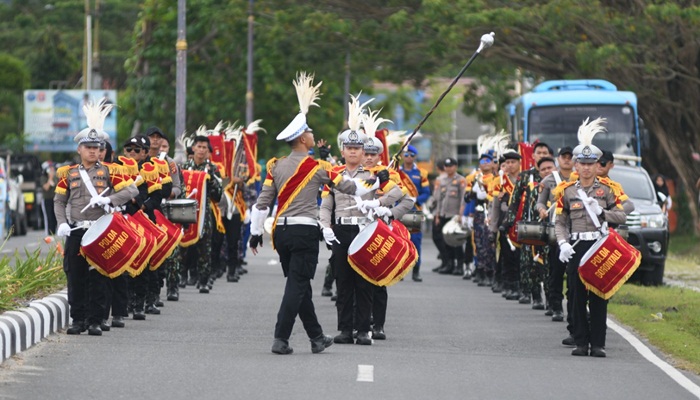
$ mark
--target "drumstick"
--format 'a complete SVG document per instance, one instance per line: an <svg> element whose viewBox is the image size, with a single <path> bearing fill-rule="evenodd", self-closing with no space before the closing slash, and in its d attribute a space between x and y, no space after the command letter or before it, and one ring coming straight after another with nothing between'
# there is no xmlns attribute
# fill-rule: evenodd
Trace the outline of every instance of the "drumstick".
<svg viewBox="0 0 700 400"><path fill-rule="evenodd" d="M97 197L103 197L103 196L106 192L110 190L109 186L108 188L107 188L99 194L98 195ZM84 213L89 207L94 206L94 204L89 204L81 210L81 213Z"/></svg>
<svg viewBox="0 0 700 400"><path fill-rule="evenodd" d="M546 211L546 212L548 215L555 206L556 206L556 203L555 203L551 205ZM538 220L540 222L544 219L540 217Z"/></svg>
<svg viewBox="0 0 700 400"><path fill-rule="evenodd" d="M509 237L507 236L506 236L508 244L509 244L511 251L515 251L516 249L516 248Z"/></svg>
<svg viewBox="0 0 700 400"><path fill-rule="evenodd" d="M198 190L195 188L191 190L193 191L188 195L187 196L188 199L192 198L193 196L197 194Z"/></svg>

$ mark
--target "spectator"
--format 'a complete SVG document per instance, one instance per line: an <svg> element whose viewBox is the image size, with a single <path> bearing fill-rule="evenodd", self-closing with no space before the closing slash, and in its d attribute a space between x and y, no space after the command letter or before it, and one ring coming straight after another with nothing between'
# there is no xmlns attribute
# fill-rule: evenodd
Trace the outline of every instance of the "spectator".
<svg viewBox="0 0 700 400"><path fill-rule="evenodd" d="M55 234L57 226L56 217L54 211L54 193L57 182L56 171L54 163L50 161L47 161L42 164L42 175L40 181L43 197L42 210L45 223L45 231L46 235L51 235Z"/></svg>
<svg viewBox="0 0 700 400"><path fill-rule="evenodd" d="M666 183L666 179L662 174L658 174L653 177L653 181L654 187L656 194L657 202L662 209L662 210L665 213L672 208L672 202L668 187Z"/></svg>

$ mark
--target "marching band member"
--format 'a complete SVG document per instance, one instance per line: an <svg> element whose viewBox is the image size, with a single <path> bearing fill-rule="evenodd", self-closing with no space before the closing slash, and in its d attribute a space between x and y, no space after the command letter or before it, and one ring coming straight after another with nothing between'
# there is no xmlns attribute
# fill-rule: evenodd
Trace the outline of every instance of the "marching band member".
<svg viewBox="0 0 700 400"><path fill-rule="evenodd" d="M306 115L311 105L319 106L315 102L319 97L320 84L313 86L313 76L303 72L298 74L294 83L301 111L277 137L290 145L292 151L288 157L270 160L267 167L267 176L257 203L251 209L251 230L250 249L256 255L258 246L262 246L263 223L276 199L279 207L273 225L272 240L279 257L286 280L285 290L278 314L271 351L277 354L290 354L294 351L288 344L296 317L300 317L311 343L312 353L319 353L333 344L333 338L324 334L315 314L310 281L314 276L318 260L319 245L318 212L316 200L319 186L327 184L342 192L358 195L369 193L370 189L388 181L388 174L378 174L376 182L367 182L359 179L353 181L331 171L329 163L312 159L307 153L315 144L313 133L306 121ZM336 240L328 236L328 231L324 228L324 236L329 240Z"/></svg>
<svg viewBox="0 0 700 400"><path fill-rule="evenodd" d="M418 152L414 146L408 145L403 154L403 163L399 171L402 183L409 196L415 199L414 207L412 211L421 211L424 204L427 201L431 194L427 171L417 166L415 162ZM412 280L418 282L422 282L422 278L420 274L421 256L422 231L411 233L411 241L416 248L418 255L418 260L412 271Z"/></svg>
<svg viewBox="0 0 700 400"><path fill-rule="evenodd" d="M444 160L445 176L436 180L436 184L435 197L437 205L435 212L434 227L434 235L437 239L436 244L440 253L442 262L442 266L437 272L441 274L445 274L462 275L462 267L464 263L464 249L461 245L455 247L447 245L444 240L442 230L446 223L454 216L463 216L465 204L463 194L466 188L466 181L464 177L457 173L457 160L451 157Z"/></svg>
<svg viewBox="0 0 700 400"><path fill-rule="evenodd" d="M98 161L100 142L108 139L108 135L103 129L104 118L112 110L112 105L87 103L83 107L87 120L88 127L79 132L73 140L78 144L77 151L80 157L80 163L59 168L57 175L59 181L55 190L54 205L58 225L57 236L67 236L65 247L64 265L68 286L68 298L72 323L67 330L67 334L79 334L87 330L90 335L102 335L101 325L105 312L105 285L108 278L100 274L95 268L90 266L84 256L80 252L81 239L91 223L107 213L108 207L121 205L137 194L134 185L126 184L121 187L114 186L110 176L113 171Z"/></svg>
<svg viewBox="0 0 700 400"><path fill-rule="evenodd" d="M592 218L596 218L599 225L607 222L622 224L627 220L619 198L608 184L596 177L596 163L603 152L591 143L596 133L606 130L603 125L605 119L599 118L589 123L588 118L579 128L578 134L579 144L573 151L578 179L561 183L554 189L557 218L555 227L560 250L559 259L567 264L568 284L571 288L573 304L573 319L574 339L576 347L571 354L575 356L588 356L590 347L590 355L594 357L605 357L606 320L607 316L607 301L587 289L579 278L578 269L582 256L602 236ZM590 311L590 318L588 314L587 307Z"/></svg>

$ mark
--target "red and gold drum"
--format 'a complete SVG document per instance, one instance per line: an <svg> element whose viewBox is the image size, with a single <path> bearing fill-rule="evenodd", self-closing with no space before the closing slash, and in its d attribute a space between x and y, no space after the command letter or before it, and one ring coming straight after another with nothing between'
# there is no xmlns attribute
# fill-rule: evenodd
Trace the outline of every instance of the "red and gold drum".
<svg viewBox="0 0 700 400"><path fill-rule="evenodd" d="M411 252L412 243L404 239L391 230L387 224L380 220L376 220L364 228L355 238L348 248L348 262L354 270L365 279L376 286L388 286L398 281L397 276L403 272L404 274L414 266L417 260L414 246Z"/></svg>
<svg viewBox="0 0 700 400"><path fill-rule="evenodd" d="M641 255L639 251L623 239L614 229L610 228L609 234L597 240L594 244L583 256L579 265L579 276L587 289L604 299L610 299L617 291L637 269L641 261Z"/></svg>
<svg viewBox="0 0 700 400"><path fill-rule="evenodd" d="M390 226L393 232L400 237L410 242L410 233L406 226L404 224L397 220L392 220L390 224Z"/></svg>
<svg viewBox="0 0 700 400"><path fill-rule="evenodd" d="M155 209L156 223L157 227L165 232L165 238L161 244L161 246L152 259L153 264L160 260L160 264L171 255L180 242L183 236L182 228L178 225L171 222L159 211ZM158 268L159 264L154 268Z"/></svg>
<svg viewBox="0 0 700 400"><path fill-rule="evenodd" d="M158 268L172 252L174 248L168 249L163 248L165 243L168 239L166 229L152 222L143 211L139 211L130 217L136 220L154 236L156 243L156 249L149 263L149 269L153 271L158 269Z"/></svg>
<svg viewBox="0 0 700 400"><path fill-rule="evenodd" d="M86 258L87 262L103 275L113 278L120 276L123 272L127 271L146 245L143 239L136 236L121 213L106 214L96 221L85 233L81 241L81 254Z"/></svg>
<svg viewBox="0 0 700 400"><path fill-rule="evenodd" d="M157 250L158 243L155 237L150 230L140 223L137 217L126 215L125 217L129 225L137 237L141 237L145 241L145 245L142 251L138 254L136 258L129 268L127 268L127 272L133 277L138 276L147 266L150 260Z"/></svg>

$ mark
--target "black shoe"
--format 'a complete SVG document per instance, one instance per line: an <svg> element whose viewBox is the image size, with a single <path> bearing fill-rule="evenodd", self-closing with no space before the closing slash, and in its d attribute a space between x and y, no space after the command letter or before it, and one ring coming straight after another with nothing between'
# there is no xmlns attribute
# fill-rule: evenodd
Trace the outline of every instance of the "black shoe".
<svg viewBox="0 0 700 400"><path fill-rule="evenodd" d="M605 358L606 357L606 353L604 348L602 347L591 347L590 354L591 357Z"/></svg>
<svg viewBox="0 0 700 400"><path fill-rule="evenodd" d="M432 272L436 272L436 273L440 271L443 268L445 268L441 265L432 269Z"/></svg>
<svg viewBox="0 0 700 400"><path fill-rule="evenodd" d="M384 331L382 326L379 326L372 329L372 339L381 340L386 340L386 335Z"/></svg>
<svg viewBox="0 0 700 400"><path fill-rule="evenodd" d="M167 300L170 301L178 301L179 299L179 291L177 287L173 288L168 289L167 296Z"/></svg>
<svg viewBox="0 0 700 400"><path fill-rule="evenodd" d="M452 269L452 275L459 276L463 275L463 273L462 268L456 267Z"/></svg>
<svg viewBox="0 0 700 400"><path fill-rule="evenodd" d="M245 266L249 265L248 264L246 260L240 260L240 265ZM248 272L248 271L243 268L241 269L244 269L244 274Z"/></svg>
<svg viewBox="0 0 700 400"><path fill-rule="evenodd" d="M356 340L356 344L361 345L371 345L373 340L369 337L368 332L358 332L357 338Z"/></svg>
<svg viewBox="0 0 700 400"><path fill-rule="evenodd" d="M199 288L199 293L201 293L206 294L210 292L210 289L205 285Z"/></svg>
<svg viewBox="0 0 700 400"><path fill-rule="evenodd" d="M213 289L214 279L213 277L210 277L207 282L206 285L206 287L210 290L212 290Z"/></svg>
<svg viewBox="0 0 700 400"><path fill-rule="evenodd" d="M147 318L143 309L139 310L137 310L135 309L133 313L133 319L136 320L144 320Z"/></svg>
<svg viewBox="0 0 700 400"><path fill-rule="evenodd" d="M101 336L102 334L102 329L100 328L100 324L95 323L90 325L87 330L89 335L97 336Z"/></svg>
<svg viewBox="0 0 700 400"><path fill-rule="evenodd" d="M574 336L570 335L569 336L562 340L562 345L571 347L575 346L575 342L573 337Z"/></svg>
<svg viewBox="0 0 700 400"><path fill-rule="evenodd" d="M147 304L145 308L145 313L147 314L160 315L161 313L161 311L154 305L156 304Z"/></svg>
<svg viewBox="0 0 700 400"><path fill-rule="evenodd" d="M420 274L413 274L412 276L412 280L416 282L422 282L423 280Z"/></svg>
<svg viewBox="0 0 700 400"><path fill-rule="evenodd" d="M337 299L337 293L336 293L332 295L330 299L332 301L336 301Z"/></svg>
<svg viewBox="0 0 700 400"><path fill-rule="evenodd" d="M164 304L161 300L159 295L157 296L156 297L156 301L155 299L154 305L157 307L163 307L164 305Z"/></svg>
<svg viewBox="0 0 700 400"><path fill-rule="evenodd" d="M554 312L550 307L549 310L548 308L544 314L546 316L553 316Z"/></svg>
<svg viewBox="0 0 700 400"><path fill-rule="evenodd" d="M181 288L185 288L187 285L187 279L186 279L183 277L181 277L178 283L178 287Z"/></svg>
<svg viewBox="0 0 700 400"><path fill-rule="evenodd" d="M273 353L278 354L284 355L293 353L293 349L288 345L288 341L284 339L280 339L276 338L275 340L274 338L273 344L271 350Z"/></svg>
<svg viewBox="0 0 700 400"><path fill-rule="evenodd" d="M66 331L66 334L71 335L78 335L83 332L84 332L88 329L87 328L84 322L73 322L70 326Z"/></svg>
<svg viewBox="0 0 700 400"><path fill-rule="evenodd" d="M103 331L110 331L111 328L107 320L103 320L101 324L100 325L100 329Z"/></svg>
<svg viewBox="0 0 700 400"><path fill-rule="evenodd" d="M499 282L495 282L491 285L491 289L493 293L501 293L502 291L502 286Z"/></svg>
<svg viewBox="0 0 700 400"><path fill-rule="evenodd" d="M239 274L236 272L232 273L234 274L227 274L226 278L227 282L239 282L240 278Z"/></svg>
<svg viewBox="0 0 700 400"><path fill-rule="evenodd" d="M113 316L112 322L111 323L111 327L120 328L126 327L125 326L124 317L122 316Z"/></svg>
<svg viewBox="0 0 700 400"><path fill-rule="evenodd" d="M534 300L532 304L532 309L537 310L543 310L546 308L541 300Z"/></svg>
<svg viewBox="0 0 700 400"><path fill-rule="evenodd" d="M325 287L323 287L321 294L321 296L326 297L330 297L333 295L332 290Z"/></svg>
<svg viewBox="0 0 700 400"><path fill-rule="evenodd" d="M194 286L196 285L198 281L196 276L190 276L187 280L186 284L189 286Z"/></svg>
<svg viewBox="0 0 700 400"><path fill-rule="evenodd" d="M576 356L588 356L588 347L586 346L576 346L572 351L571 355Z"/></svg>
<svg viewBox="0 0 700 400"><path fill-rule="evenodd" d="M531 299L529 295L523 294L518 299L519 304L529 304L531 303Z"/></svg>
<svg viewBox="0 0 700 400"><path fill-rule="evenodd" d="M517 290L513 290L510 294L505 296L506 300L518 300L521 298L520 294Z"/></svg>
<svg viewBox="0 0 700 400"><path fill-rule="evenodd" d="M217 279L222 277L225 273L225 270L223 269L218 269L216 272L216 277Z"/></svg>
<svg viewBox="0 0 700 400"><path fill-rule="evenodd" d="M564 320L564 315L562 311L554 311L552 315L552 321L559 322L565 321Z"/></svg>
<svg viewBox="0 0 700 400"><path fill-rule="evenodd" d="M446 266L441 268L437 271L438 273L443 275L452 274L453 271L453 267L451 266Z"/></svg>
<svg viewBox="0 0 700 400"><path fill-rule="evenodd" d="M322 334L318 337L310 340L312 353L316 354L321 352L332 345L335 339L331 336Z"/></svg>
<svg viewBox="0 0 700 400"><path fill-rule="evenodd" d="M347 331L343 331L338 335L333 338L333 342L339 344L351 344L354 342L352 334L352 332Z"/></svg>

